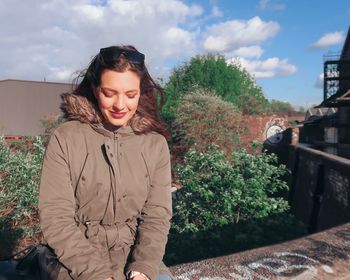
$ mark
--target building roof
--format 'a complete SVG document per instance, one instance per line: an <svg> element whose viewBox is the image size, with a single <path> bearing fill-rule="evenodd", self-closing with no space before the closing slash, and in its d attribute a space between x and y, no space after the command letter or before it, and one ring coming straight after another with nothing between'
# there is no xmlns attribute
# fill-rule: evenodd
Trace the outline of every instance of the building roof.
<svg viewBox="0 0 350 280"><path fill-rule="evenodd" d="M44 133L44 128L42 125L41 120L50 115L57 115L60 111L59 107L61 102L60 95L62 93L72 91L72 85L67 83L63 83L40 81L32 81L12 79L0 80L0 135L27 135L32 136Z"/></svg>
<svg viewBox="0 0 350 280"><path fill-rule="evenodd" d="M0 80L0 83L16 82L17 83L27 83L34 84L39 83L37 84L54 85L67 85L71 86L71 84L69 83L52 82L44 81L25 80L18 79L3 79L5 80Z"/></svg>

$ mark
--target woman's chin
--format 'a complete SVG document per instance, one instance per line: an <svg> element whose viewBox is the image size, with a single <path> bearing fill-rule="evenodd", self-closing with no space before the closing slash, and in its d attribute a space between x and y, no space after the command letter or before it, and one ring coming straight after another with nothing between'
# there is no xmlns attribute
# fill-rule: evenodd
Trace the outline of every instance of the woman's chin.
<svg viewBox="0 0 350 280"><path fill-rule="evenodd" d="M126 126L130 118L128 113L121 117L112 116L114 115L107 113L103 113L105 114L102 114L104 118L105 123L112 126Z"/></svg>
<svg viewBox="0 0 350 280"><path fill-rule="evenodd" d="M106 120L109 125L116 126L126 126L128 120L125 118L118 119L110 117L111 118L107 118Z"/></svg>

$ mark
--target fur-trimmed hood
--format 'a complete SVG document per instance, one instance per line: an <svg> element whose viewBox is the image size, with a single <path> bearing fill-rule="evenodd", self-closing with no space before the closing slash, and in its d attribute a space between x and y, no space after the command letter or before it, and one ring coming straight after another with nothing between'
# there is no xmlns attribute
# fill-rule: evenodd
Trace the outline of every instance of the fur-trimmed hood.
<svg viewBox="0 0 350 280"><path fill-rule="evenodd" d="M97 105L96 105L84 96L71 93L63 93L61 96L62 102L60 107L63 113L64 119L71 121L78 121L82 123L93 124L101 124L109 130L115 130L117 127L109 127L110 125L106 124L104 118ZM162 134L165 138L169 137L168 133L165 127L159 125L153 126L152 121L151 113L142 108L139 112L140 105L135 114L129 121L127 125L131 127L135 134L143 134L151 132L156 132Z"/></svg>
<svg viewBox="0 0 350 280"><path fill-rule="evenodd" d="M63 93L61 96L62 102L60 107L64 115L67 120L76 120L85 123L93 124L98 123L102 123L103 117L96 106L84 96L74 94L70 93Z"/></svg>
<svg viewBox="0 0 350 280"><path fill-rule="evenodd" d="M66 120L74 120L89 124L101 124L110 130L115 130L117 127L109 127L109 125L104 122L104 118L99 109L96 105L92 103L89 99L84 96L78 95L71 93L63 93L61 96L62 102L60 107ZM133 130L137 134L141 134L146 133L150 131L149 126L149 121L136 112L132 119L130 120L128 124Z"/></svg>

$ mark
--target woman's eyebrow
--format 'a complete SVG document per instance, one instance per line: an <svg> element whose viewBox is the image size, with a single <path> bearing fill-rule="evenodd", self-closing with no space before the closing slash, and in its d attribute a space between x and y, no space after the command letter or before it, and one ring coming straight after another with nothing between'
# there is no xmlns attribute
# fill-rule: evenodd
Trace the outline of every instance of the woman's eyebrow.
<svg viewBox="0 0 350 280"><path fill-rule="evenodd" d="M103 90L110 91L114 93L119 93L119 92L118 90L106 87L100 87L102 91ZM138 89L128 89L130 90L126 90L125 93L137 93L138 91Z"/></svg>
<svg viewBox="0 0 350 280"><path fill-rule="evenodd" d="M118 91L114 89L106 87L99 87L103 90L111 91L117 93L118 93Z"/></svg>
<svg viewBox="0 0 350 280"><path fill-rule="evenodd" d="M137 89L133 89L131 90L127 90L126 93L137 93Z"/></svg>

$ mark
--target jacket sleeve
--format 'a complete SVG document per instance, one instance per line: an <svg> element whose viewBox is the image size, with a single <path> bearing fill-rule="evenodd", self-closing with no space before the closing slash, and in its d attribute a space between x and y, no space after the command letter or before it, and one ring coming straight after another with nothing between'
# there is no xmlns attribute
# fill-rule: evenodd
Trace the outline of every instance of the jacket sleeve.
<svg viewBox="0 0 350 280"><path fill-rule="evenodd" d="M143 273L152 280L158 276L160 264L163 258L168 234L170 227L170 220L172 216L171 183L171 170L169 149L165 139L162 136L162 141L157 150L160 151L153 174L151 176L151 184L147 200L141 212L141 219L138 227L137 238L131 256L131 260L128 265L127 272L134 271L138 271Z"/></svg>
<svg viewBox="0 0 350 280"><path fill-rule="evenodd" d="M108 260L102 261L102 258L98 251L91 246L89 241L85 237L83 233L78 227L74 219L76 206L73 188L71 183L68 158L68 151L65 138L60 136L57 131L52 135L45 153L42 170L39 197L39 208L41 228L45 239L49 246L53 248L60 261L70 272L72 279L89 279L104 280L113 275Z"/></svg>

